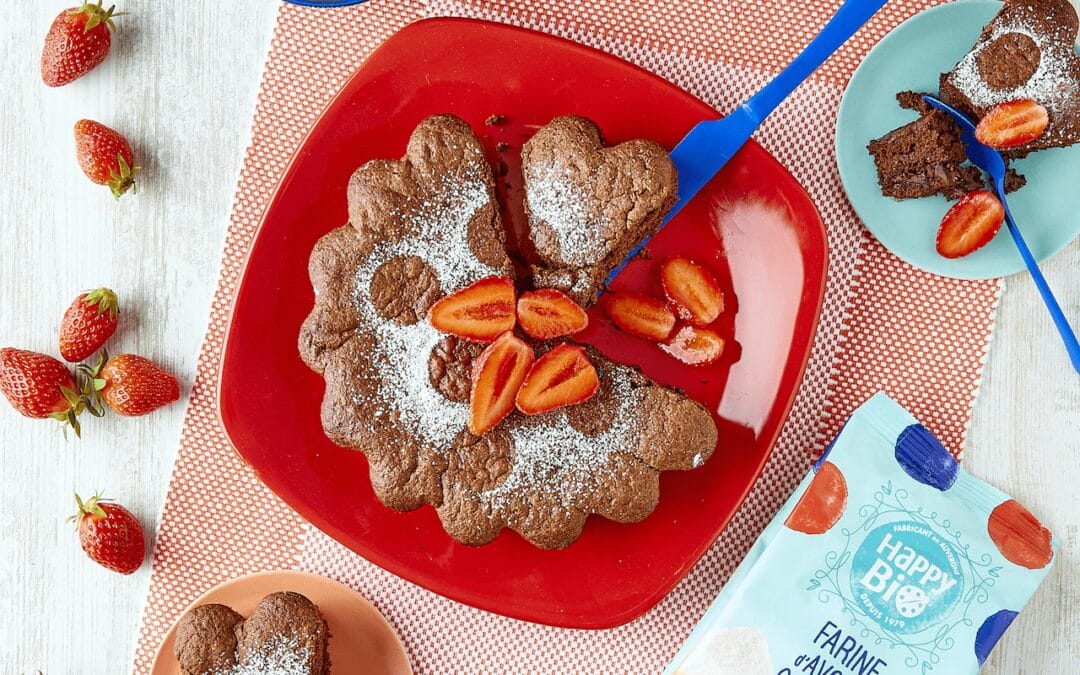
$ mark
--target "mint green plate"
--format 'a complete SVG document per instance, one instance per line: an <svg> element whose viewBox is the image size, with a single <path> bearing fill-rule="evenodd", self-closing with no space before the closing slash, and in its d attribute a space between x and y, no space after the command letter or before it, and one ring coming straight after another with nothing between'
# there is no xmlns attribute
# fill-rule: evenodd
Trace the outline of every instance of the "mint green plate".
<svg viewBox="0 0 1080 675"><path fill-rule="evenodd" d="M900 109L894 98L898 91L936 92L939 74L950 70L974 44L983 26L993 18L1002 4L993 0L968 0L933 7L904 22L877 44L855 72L844 95L838 113L836 145L840 175L849 200L868 229L889 251L915 266L943 276L968 279L1003 277L1026 269L1005 229L987 246L966 257L952 260L939 256L934 246L939 223L951 204L941 196L900 201L881 195L874 164L866 148L868 142L916 118L914 112ZM1034 256L1041 261L1057 253L1080 233L1080 146L1042 151L1013 164L1029 181L1025 188L1009 196L1009 205Z"/></svg>

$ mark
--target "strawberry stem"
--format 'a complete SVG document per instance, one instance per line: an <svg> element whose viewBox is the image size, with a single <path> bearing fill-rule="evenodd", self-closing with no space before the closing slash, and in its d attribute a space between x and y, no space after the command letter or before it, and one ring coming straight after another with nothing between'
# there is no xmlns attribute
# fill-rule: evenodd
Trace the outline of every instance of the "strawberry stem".
<svg viewBox="0 0 1080 675"><path fill-rule="evenodd" d="M78 8L67 10L70 15L87 14L88 18L84 27L84 31L88 32L100 25L104 23L110 31L115 29L115 25L112 18L128 14L125 12L115 12L115 6L110 6L107 10L103 6L103 0L99 0L96 5L84 0L83 4Z"/></svg>
<svg viewBox="0 0 1080 675"><path fill-rule="evenodd" d="M67 519L68 522L74 522L77 524L81 521L83 517L90 515L103 518L108 516L100 505L100 503L103 499L100 493L95 494L94 496L84 502L78 493L74 494L77 507L77 512Z"/></svg>
<svg viewBox="0 0 1080 675"><path fill-rule="evenodd" d="M108 288L103 287L84 293L83 301L86 305L97 308L99 314L104 314L108 313L111 319L115 319L118 313L118 299L116 293Z"/></svg>
<svg viewBox="0 0 1080 675"><path fill-rule="evenodd" d="M141 166L130 166L124 158L122 154L118 153L117 158L119 173L115 172L111 172L111 178L106 184L110 189L117 200L130 189L135 188L135 175L141 170Z"/></svg>

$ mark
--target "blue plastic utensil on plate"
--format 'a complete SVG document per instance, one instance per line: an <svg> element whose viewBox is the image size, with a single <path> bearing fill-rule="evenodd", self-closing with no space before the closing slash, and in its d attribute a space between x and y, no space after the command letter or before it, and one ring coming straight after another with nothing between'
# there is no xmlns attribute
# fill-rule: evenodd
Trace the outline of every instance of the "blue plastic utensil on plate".
<svg viewBox="0 0 1080 675"><path fill-rule="evenodd" d="M1007 228L1038 289L1063 340L1074 368L1080 373L1080 345L1076 336L1031 253L1014 219L1005 196L1004 181L1006 170L1004 159L997 151L975 139L975 124L963 114L945 103L931 96L923 96L924 100L930 105L949 114L961 128L961 139L964 144L968 158L975 166L990 176L996 193L1004 208Z"/></svg>
<svg viewBox="0 0 1080 675"><path fill-rule="evenodd" d="M847 0L819 33L791 63L763 88L741 106L722 119L698 123L670 153L679 175L679 200L667 215L664 224L671 220L720 170L750 138L766 117L823 63L833 54L872 16L885 4L888 0ZM606 280L609 284L633 257L647 244L647 240L640 243L611 273Z"/></svg>

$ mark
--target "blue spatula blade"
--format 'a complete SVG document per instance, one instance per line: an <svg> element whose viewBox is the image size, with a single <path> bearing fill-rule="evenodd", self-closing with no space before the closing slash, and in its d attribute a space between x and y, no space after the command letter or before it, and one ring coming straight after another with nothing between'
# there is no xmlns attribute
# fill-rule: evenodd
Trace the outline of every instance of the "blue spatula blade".
<svg viewBox="0 0 1080 675"><path fill-rule="evenodd" d="M793 61L771 81L748 101L723 119L698 123L670 153L679 175L678 201L666 217L661 227L673 218L720 170L747 141L765 118L885 4L886 0L847 0L821 31ZM636 254L647 244L648 240L641 242L609 275L605 283L610 283Z"/></svg>

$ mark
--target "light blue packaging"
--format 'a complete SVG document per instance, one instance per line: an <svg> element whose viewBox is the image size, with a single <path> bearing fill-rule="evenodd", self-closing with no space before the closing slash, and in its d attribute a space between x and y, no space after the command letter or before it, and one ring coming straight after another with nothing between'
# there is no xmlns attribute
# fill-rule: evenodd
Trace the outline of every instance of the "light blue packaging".
<svg viewBox="0 0 1080 675"><path fill-rule="evenodd" d="M826 453L771 522L665 672L671 675L886 675L905 673L957 675L977 672L1002 634L1052 567L1056 546L1050 533L1025 508L1000 491L965 472L930 432L887 396L879 393L855 412Z"/></svg>

